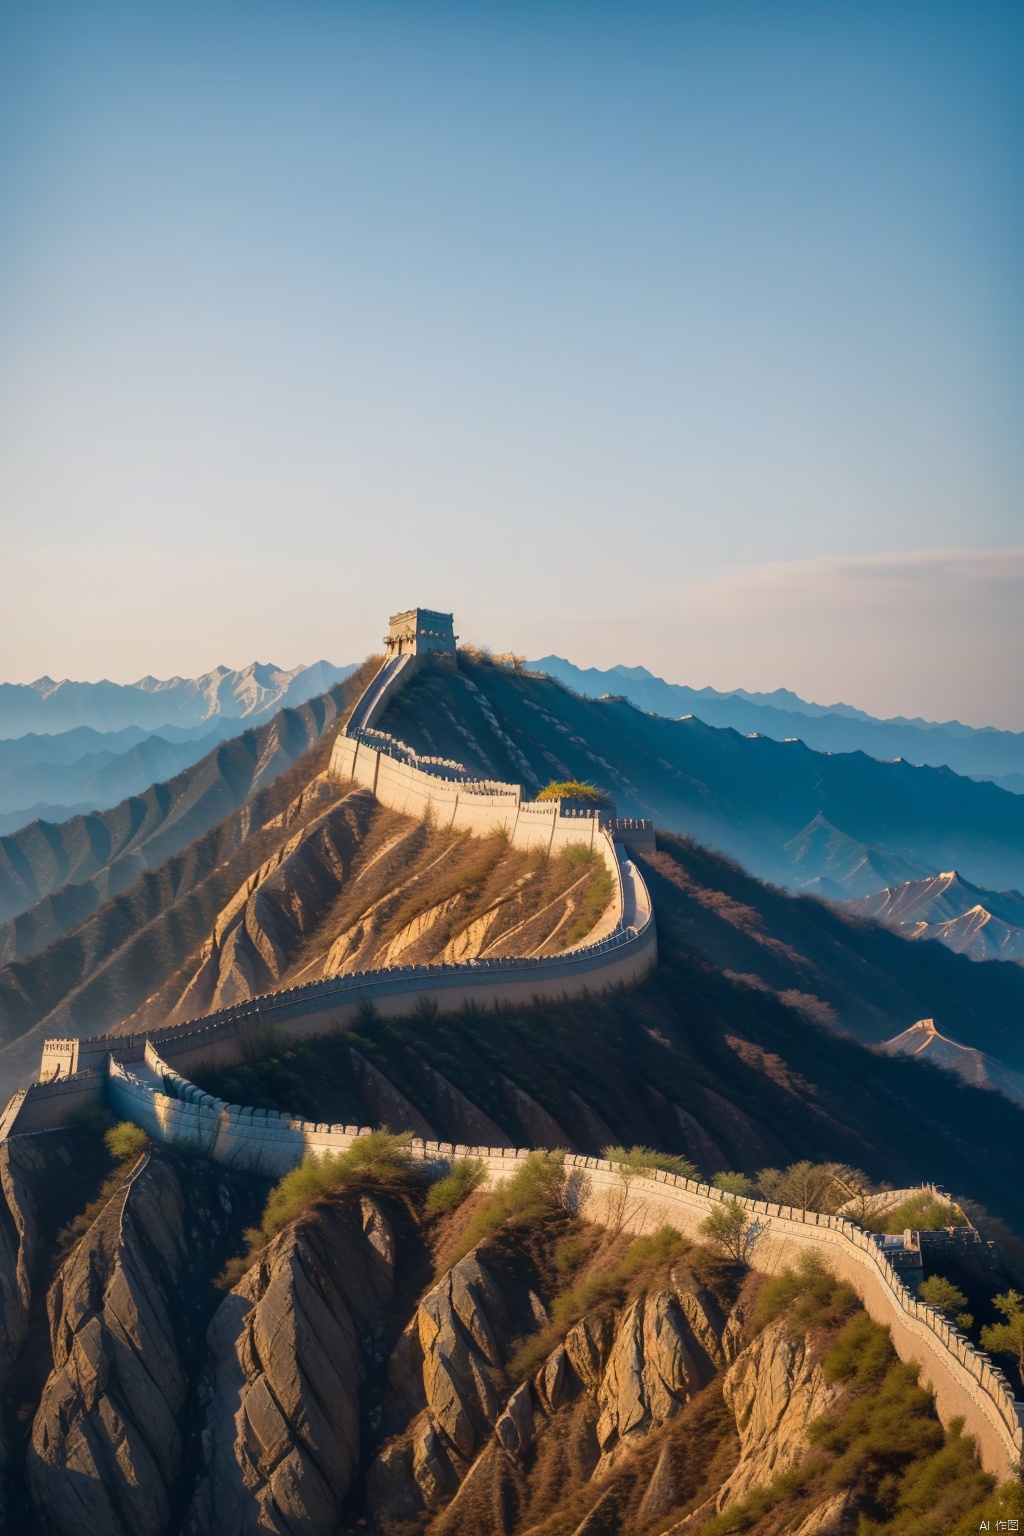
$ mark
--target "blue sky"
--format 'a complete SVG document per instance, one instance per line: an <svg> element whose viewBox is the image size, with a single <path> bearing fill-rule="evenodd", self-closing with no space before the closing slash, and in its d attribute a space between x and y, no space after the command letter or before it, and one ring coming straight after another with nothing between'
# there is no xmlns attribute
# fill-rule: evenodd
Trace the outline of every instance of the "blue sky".
<svg viewBox="0 0 1024 1536"><path fill-rule="evenodd" d="M599 665L637 661L693 685L791 688L880 710L1024 726L1020 676L1024 572L1021 283L1024 11L1002 3L632 4L157 3L0 3L0 513L6 593L0 609L0 671L7 678L185 673L250 660L355 659L378 641L389 609L417 602L454 609L465 637Z"/></svg>

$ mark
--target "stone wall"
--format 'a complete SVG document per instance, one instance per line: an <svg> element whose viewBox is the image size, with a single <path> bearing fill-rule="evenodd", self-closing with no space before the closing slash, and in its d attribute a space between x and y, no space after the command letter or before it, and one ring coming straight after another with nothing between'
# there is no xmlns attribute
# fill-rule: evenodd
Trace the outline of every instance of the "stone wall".
<svg viewBox="0 0 1024 1536"><path fill-rule="evenodd" d="M983 1465L999 1477L1007 1477L1022 1454L1021 1412L1004 1375L945 1318L913 1296L871 1236L846 1219L743 1198L756 1239L749 1257L754 1268L770 1274L808 1252L818 1253L835 1274L851 1283L871 1317L890 1329L898 1356L919 1363L922 1383L934 1394L939 1417L946 1423L959 1415L977 1440ZM366 1128L311 1123L293 1117L224 1103L202 1092L151 1051L140 1073L112 1063L109 1094L114 1110L144 1127L157 1143L184 1143L214 1160L274 1177L306 1158L344 1151ZM668 1224L692 1239L715 1204L730 1198L715 1188L659 1171L626 1184L613 1163L568 1153L564 1159L568 1172L585 1175L580 1208L587 1219L642 1235ZM483 1160L491 1185L531 1154L525 1150L462 1146L413 1140L413 1157L439 1165L461 1156Z"/></svg>
<svg viewBox="0 0 1024 1536"><path fill-rule="evenodd" d="M600 853L610 871L621 904L621 880L612 831L603 825L600 812L564 810L560 801L524 801L520 785L443 776L420 769L385 748L355 734L338 736L333 749L329 772L338 780L350 780L370 790L381 803L401 813L443 828L451 828L486 837L499 831L507 835L512 846L528 851L539 848L554 854L570 844L582 844ZM654 835L645 823L633 823L634 830L648 846ZM623 822L619 840L628 844L629 835Z"/></svg>
<svg viewBox="0 0 1024 1536"><path fill-rule="evenodd" d="M568 815L558 802L523 802L520 786L469 782L460 776L429 773L355 734L337 738L330 767L336 777L361 783L394 810L481 835L503 830L515 846L556 851L571 841L599 849L614 877L616 933L564 955L534 960L477 961L455 966L403 967L336 978L276 993L149 1036L116 1036L46 1042L43 1066L62 1075L15 1095L0 1118L0 1136L52 1128L104 1094L114 1111L142 1126L157 1143L187 1145L216 1161L277 1177L305 1158L345 1150L362 1131L358 1127L320 1124L216 1100L187 1079L198 1066L237 1062L275 1043L345 1028L364 1001L390 1016L406 1013L425 997L448 1006L556 997L591 986L639 979L656 961L656 939L648 894L638 870L619 861L610 832L596 815ZM983 1464L1002 1478L1022 1459L1021 1412L1003 1375L942 1316L913 1297L873 1238L848 1220L743 1198L757 1240L750 1255L754 1266L769 1273L809 1251L822 1254L830 1268L854 1287L870 1314L890 1329L900 1358L916 1360L945 1423L958 1414L977 1438ZM587 1218L641 1234L667 1223L692 1238L717 1202L731 1198L710 1187L660 1172L626 1186L614 1164L567 1154L568 1171L585 1177L580 1206ZM492 1183L506 1176L529 1152L413 1141L413 1156L439 1165L461 1156L480 1157ZM623 842L648 829L620 829Z"/></svg>
<svg viewBox="0 0 1024 1536"><path fill-rule="evenodd" d="M106 1096L106 1072L102 1070L80 1071L71 1076L31 1085L13 1095L0 1118L0 1139L13 1134L28 1134L57 1129L67 1124L84 1108L103 1102Z"/></svg>

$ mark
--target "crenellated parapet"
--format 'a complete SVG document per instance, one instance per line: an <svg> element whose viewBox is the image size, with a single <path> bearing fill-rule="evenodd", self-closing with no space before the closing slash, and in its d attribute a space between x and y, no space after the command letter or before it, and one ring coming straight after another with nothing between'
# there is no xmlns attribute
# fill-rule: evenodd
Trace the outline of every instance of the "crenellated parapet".
<svg viewBox="0 0 1024 1536"><path fill-rule="evenodd" d="M613 901L601 927L576 948L556 956L475 960L449 965L391 967L339 976L261 996L165 1030L45 1041L39 1083L14 1095L0 1118L0 1136L38 1132L69 1123L84 1106L104 1099L116 1113L143 1127L157 1144L189 1147L216 1162L276 1177L308 1158L344 1151L370 1128L308 1122L293 1115L227 1103L199 1089L188 1075L200 1068L238 1063L268 1047L346 1029L368 1002L384 1016L402 1016L426 1000L451 1009L467 1004L528 1003L639 980L657 961L656 935L649 893L630 854L655 851L652 824L525 798L519 785L473 780L459 763L423 757L372 727L390 696L405 682L424 650L447 650L451 616L411 609L389 657L356 706L348 730L334 743L330 771L337 780L365 785L384 805L442 826L483 836L501 832L516 847L554 852L581 841L603 857L613 880ZM885 1246L850 1220L741 1198L752 1235L751 1264L768 1272L813 1251L855 1288L869 1314L889 1328L900 1358L917 1361L944 1423L961 1416L977 1438L985 1468L1004 1478L1022 1458L1021 1413L1004 1374L941 1314L919 1301L904 1283ZM582 1215L642 1233L666 1223L693 1239L717 1204L735 1198L705 1184L659 1171L631 1181L627 1191L616 1164L566 1153L565 1168L576 1180ZM492 1185L508 1175L531 1152L412 1140L412 1158L439 1167L463 1156L480 1158Z"/></svg>
<svg viewBox="0 0 1024 1536"><path fill-rule="evenodd" d="M983 1465L1000 1478L1010 1474L1024 1452L1023 1404L1016 1402L1005 1374L942 1314L916 1297L876 1237L846 1218L740 1197L752 1238L748 1262L768 1274L815 1252L838 1277L851 1283L871 1317L889 1329L899 1358L916 1362L944 1423L960 1417L977 1440ZM344 1152L371 1128L311 1122L292 1115L226 1103L198 1088L149 1044L141 1061L129 1066L111 1060L108 1096L114 1111L142 1126L157 1144L186 1147L225 1165L276 1178L306 1159ZM575 1180L579 1211L587 1220L642 1234L666 1224L699 1241L702 1224L717 1205L737 1198L704 1183L655 1170L626 1184L616 1163L572 1153L562 1155L566 1171ZM487 1184L493 1187L531 1155L531 1150L460 1145L412 1138L411 1158L440 1170L459 1158L478 1158L485 1166ZM905 1190L902 1199L922 1190Z"/></svg>

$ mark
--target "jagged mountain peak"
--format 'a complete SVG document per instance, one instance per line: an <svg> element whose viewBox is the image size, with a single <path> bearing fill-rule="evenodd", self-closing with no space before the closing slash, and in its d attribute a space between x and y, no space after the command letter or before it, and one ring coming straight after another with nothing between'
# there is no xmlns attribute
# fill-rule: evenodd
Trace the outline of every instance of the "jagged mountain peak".
<svg viewBox="0 0 1024 1536"><path fill-rule="evenodd" d="M108 732L134 726L152 730L164 725L193 726L217 717L247 721L285 705L299 704L333 686L356 669L353 665L338 667L324 661L287 668L271 662L254 661L236 670L221 664L207 672L191 678L178 675L161 679L148 674L129 684L39 678L31 685L0 684L0 739L16 738L34 731L53 734L84 727Z"/></svg>
<svg viewBox="0 0 1024 1536"><path fill-rule="evenodd" d="M1015 890L994 892L975 885L954 869L920 881L912 881L890 886L847 904L856 915L878 921L909 938L935 940L976 960L1000 959L1024 962L1024 896Z"/></svg>
<svg viewBox="0 0 1024 1536"><path fill-rule="evenodd" d="M997 1059L976 1048L966 1046L942 1033L933 1018L926 1018L918 1021L900 1034L877 1047L888 1056L908 1056L954 1074L973 1086L999 1092L1016 1103L1024 1105L1024 1075L1010 1069Z"/></svg>

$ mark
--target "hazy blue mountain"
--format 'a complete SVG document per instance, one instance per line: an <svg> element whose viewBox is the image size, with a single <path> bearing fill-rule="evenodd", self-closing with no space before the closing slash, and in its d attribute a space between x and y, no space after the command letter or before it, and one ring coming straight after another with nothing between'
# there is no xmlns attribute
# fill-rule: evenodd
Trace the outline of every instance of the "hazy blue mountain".
<svg viewBox="0 0 1024 1536"><path fill-rule="evenodd" d="M131 794L139 794L151 784L165 780L201 758L226 737L239 733L235 721L215 721L213 731L175 743L156 733L146 734L135 744L120 752L108 749L88 753L70 762L33 761L7 770L0 769L0 813L11 815L39 804L104 809Z"/></svg>
<svg viewBox="0 0 1024 1536"><path fill-rule="evenodd" d="M784 742L710 726L694 716L678 721L645 712L622 698L592 699L570 692L555 680L493 664L472 668L468 657L460 675L450 668L425 666L387 707L379 724L421 753L457 759L481 777L516 781L535 791L555 779L588 778L612 794L622 815L652 816L659 827L686 833L736 858L760 877L802 889L819 878L834 880L845 896L863 895L889 884L958 867L967 878L989 888L1024 886L1024 798L940 767L880 761L862 752L823 754L795 738ZM497 734L483 705L467 709L467 680L496 719L510 721ZM863 879L851 887L840 884L860 867Z"/></svg>
<svg viewBox="0 0 1024 1536"><path fill-rule="evenodd" d="M644 710L675 719L690 714L710 725L731 727L747 735L755 732L779 741L797 737L818 752L864 752L884 762L903 757L910 763L949 767L969 777L992 780L1011 792L1024 793L1024 733L966 726L956 721L937 723L899 717L882 721L843 703L826 706L809 703L784 688L768 694L738 690L728 693L668 683L643 667L581 668L558 656L548 656L527 664L531 670L546 672L585 696L622 695Z"/></svg>
<svg viewBox="0 0 1024 1536"><path fill-rule="evenodd" d="M326 691L355 670L355 664L340 667L323 661L285 671L273 664L254 663L237 672L222 666L197 678L157 679L147 676L130 686L104 680L94 683L41 677L29 685L0 683L0 738L20 737L30 732L61 733L85 726L104 733L134 726L150 731L169 725L191 728L218 716L243 721L246 729L285 705L295 706Z"/></svg>

